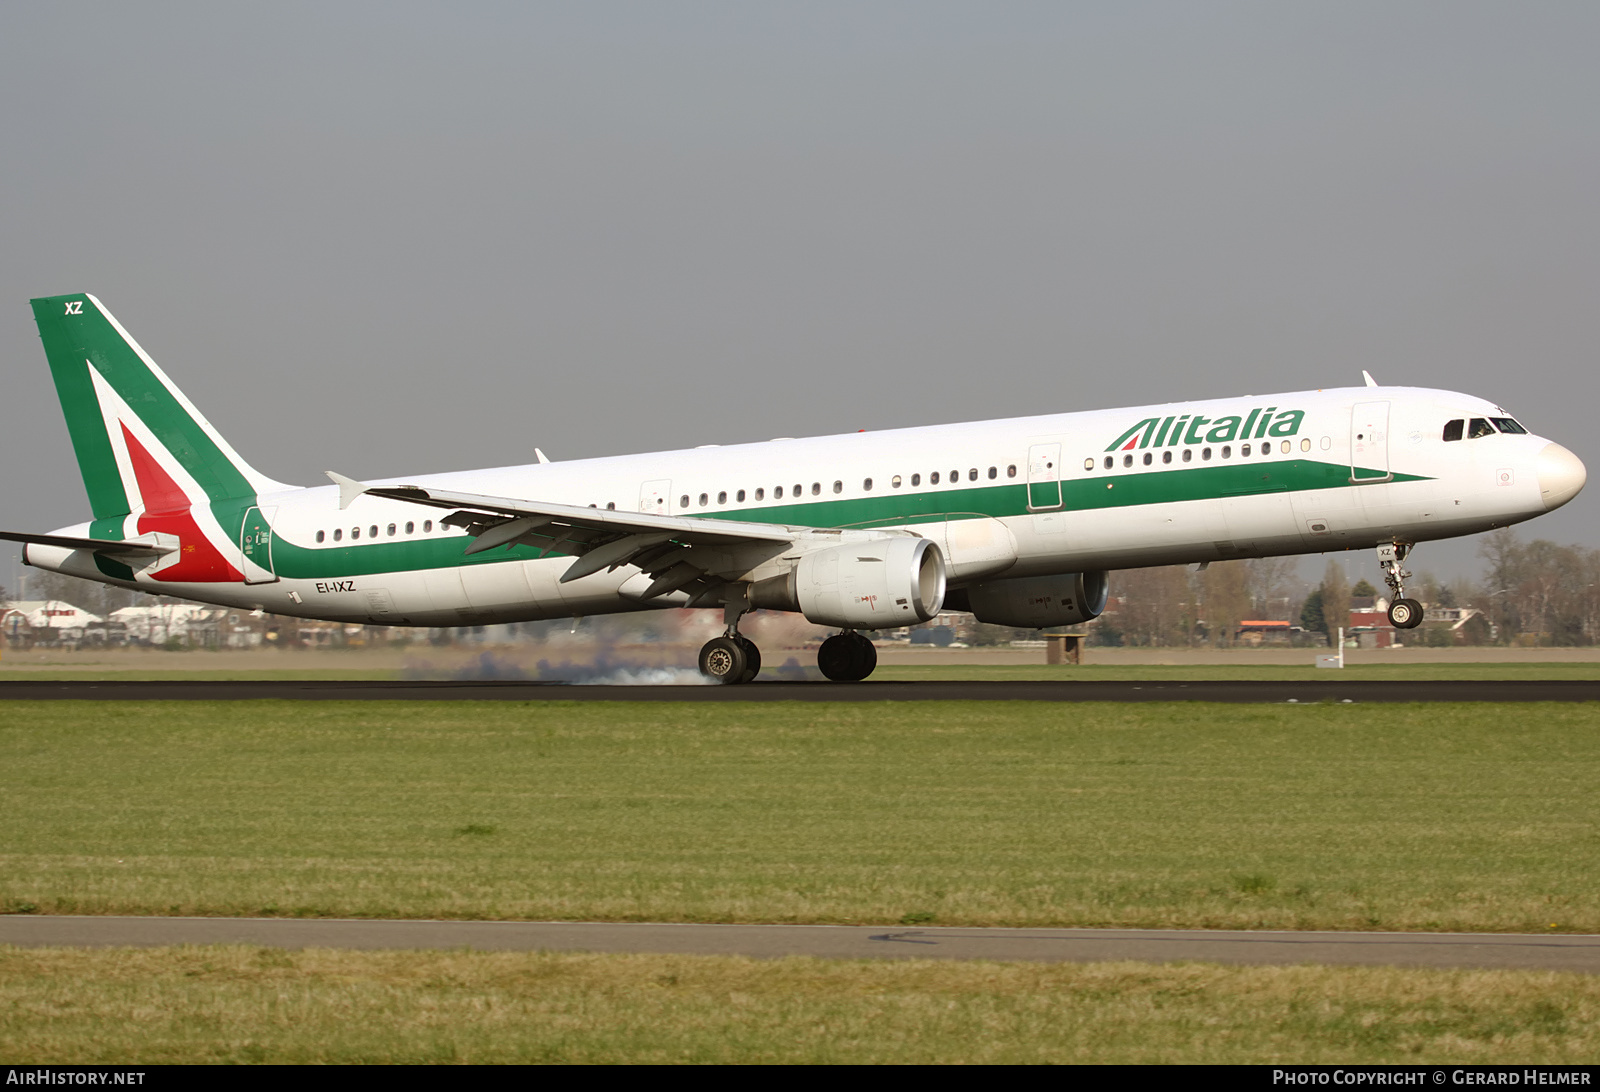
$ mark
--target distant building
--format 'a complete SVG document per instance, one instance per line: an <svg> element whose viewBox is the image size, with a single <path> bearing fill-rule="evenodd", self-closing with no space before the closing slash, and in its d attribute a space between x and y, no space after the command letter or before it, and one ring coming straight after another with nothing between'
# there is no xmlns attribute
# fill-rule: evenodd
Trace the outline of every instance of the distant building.
<svg viewBox="0 0 1600 1092"><path fill-rule="evenodd" d="M103 639L105 619L65 600L16 601L0 615L0 628L13 645L80 643L92 629L99 628Z"/></svg>

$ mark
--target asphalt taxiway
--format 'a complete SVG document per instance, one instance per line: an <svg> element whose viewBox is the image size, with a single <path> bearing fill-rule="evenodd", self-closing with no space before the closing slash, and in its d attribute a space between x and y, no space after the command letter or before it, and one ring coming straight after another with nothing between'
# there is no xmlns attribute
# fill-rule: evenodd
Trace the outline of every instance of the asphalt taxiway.
<svg viewBox="0 0 1600 1092"><path fill-rule="evenodd" d="M0 945L99 947L244 944L278 948L523 951L572 951L861 959L980 959L1035 962L1194 961L1230 964L1319 964L1539 970L1600 973L1600 935L1564 935L1335 932L681 924L238 918L191 918L0 915Z"/></svg>
<svg viewBox="0 0 1600 1092"><path fill-rule="evenodd" d="M854 683L762 681L740 686L696 685L593 685L517 680L469 681L344 681L326 680L168 681L0 680L0 700L203 700L610 701L739 701L897 701L1171 702L1184 701L1241 703L1398 702L1579 702L1600 701L1600 680L1495 680L1347 681L1318 679L1299 681L891 681Z"/></svg>

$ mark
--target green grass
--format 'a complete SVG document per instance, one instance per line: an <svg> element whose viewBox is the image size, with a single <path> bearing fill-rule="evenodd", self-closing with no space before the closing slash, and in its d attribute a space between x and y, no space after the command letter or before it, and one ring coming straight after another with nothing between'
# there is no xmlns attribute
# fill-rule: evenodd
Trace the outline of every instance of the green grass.
<svg viewBox="0 0 1600 1092"><path fill-rule="evenodd" d="M526 953L285 951L244 947L191 947L162 949L0 949L0 1052L13 1064L312 1063L973 1063L1591 1064L1600 1050L1600 977L1528 972L1137 964L1008 964L991 962L756 960L727 957Z"/></svg>
<svg viewBox="0 0 1600 1092"><path fill-rule="evenodd" d="M1592 705L1248 705L976 703L727 704L581 703L7 702L0 709L0 910L31 912L973 924L1600 931L1600 716Z"/></svg>

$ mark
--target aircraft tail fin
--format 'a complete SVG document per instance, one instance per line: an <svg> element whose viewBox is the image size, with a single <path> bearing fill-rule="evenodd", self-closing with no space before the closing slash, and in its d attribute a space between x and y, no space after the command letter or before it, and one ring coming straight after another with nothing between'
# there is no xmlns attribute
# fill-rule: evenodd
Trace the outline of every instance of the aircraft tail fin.
<svg viewBox="0 0 1600 1092"><path fill-rule="evenodd" d="M161 511L239 499L289 488L263 475L243 460L94 296L80 293L35 299L31 302L95 519L105 519L139 510Z"/></svg>

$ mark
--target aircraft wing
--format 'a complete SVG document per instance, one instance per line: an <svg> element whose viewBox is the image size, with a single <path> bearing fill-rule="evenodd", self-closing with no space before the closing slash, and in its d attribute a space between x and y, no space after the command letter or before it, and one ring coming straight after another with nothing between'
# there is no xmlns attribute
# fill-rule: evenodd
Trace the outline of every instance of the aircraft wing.
<svg viewBox="0 0 1600 1092"><path fill-rule="evenodd" d="M466 530L475 539L464 551L466 555L521 545L542 549L543 556L568 555L576 559L560 579L563 583L630 564L655 578L638 598L647 600L681 589L694 593L697 580L702 591L719 581L716 573L731 550L756 546L758 553L769 557L815 529L772 524L628 512L481 495L410 485L364 487L354 480L328 474L340 486L343 505L364 494L453 511L440 522Z"/></svg>

